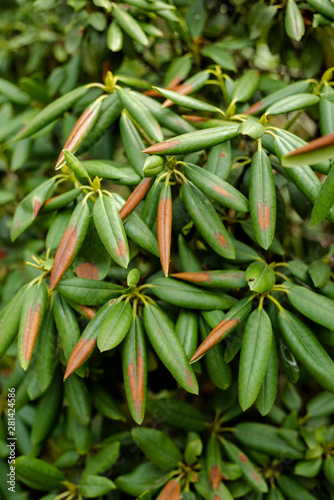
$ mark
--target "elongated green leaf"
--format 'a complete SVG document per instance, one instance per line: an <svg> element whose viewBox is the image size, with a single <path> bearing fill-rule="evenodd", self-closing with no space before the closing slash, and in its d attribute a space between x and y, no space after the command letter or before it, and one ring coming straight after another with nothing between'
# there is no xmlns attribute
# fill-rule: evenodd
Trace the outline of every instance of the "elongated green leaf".
<svg viewBox="0 0 334 500"><path fill-rule="evenodd" d="M183 387L189 392L197 394L198 390L198 384L193 370L189 364L187 357L168 317L156 306L150 305L146 305L144 309L144 319L145 329L152 345L161 360L174 377L179 383Z"/></svg>
<svg viewBox="0 0 334 500"><path fill-rule="evenodd" d="M125 421L126 419L120 408L119 404L114 400L107 390L101 387L100 383L94 383L92 387L91 395L92 401L93 406L103 415L109 419L114 420L120 420Z"/></svg>
<svg viewBox="0 0 334 500"><path fill-rule="evenodd" d="M19 331L18 344L19 362L23 369L26 370L30 362L39 329L42 324L48 300L48 291L45 284L43 282L40 284L36 283L29 288L24 296Z"/></svg>
<svg viewBox="0 0 334 500"><path fill-rule="evenodd" d="M90 395L87 387L85 383L81 378L74 374L64 383L65 395L68 401L71 411L72 415L78 423L84 425L88 425L90 421L91 417L91 406Z"/></svg>
<svg viewBox="0 0 334 500"><path fill-rule="evenodd" d="M50 290L54 289L68 268L80 249L86 235L88 229L90 213L87 203L83 201L77 205L68 223L68 225L63 235L55 257L51 272L50 285Z"/></svg>
<svg viewBox="0 0 334 500"><path fill-rule="evenodd" d="M100 474L105 472L110 469L117 460L120 450L120 443L121 442L117 441L112 443L105 446L93 456L89 456L88 460L83 472L83 476Z"/></svg>
<svg viewBox="0 0 334 500"><path fill-rule="evenodd" d="M292 284L289 288L288 298L291 304L301 313L313 321L332 330L334 323L334 301L326 297L324 297L304 287Z"/></svg>
<svg viewBox="0 0 334 500"><path fill-rule="evenodd" d="M334 93L333 88L327 83L329 82L324 82L322 89L322 93L320 98L319 109L319 123L320 127L321 135L325 136L326 135L334 132L334 103L327 100L325 96L333 97Z"/></svg>
<svg viewBox="0 0 334 500"><path fill-rule="evenodd" d="M169 303L188 308L193 309L209 310L216 309L227 309L235 304L236 300L234 298L222 293L212 292L208 290L204 290L192 284L186 283L170 278L156 278L150 283L153 285L152 290L157 297Z"/></svg>
<svg viewBox="0 0 334 500"><path fill-rule="evenodd" d="M22 91L21 89L11 82L2 78L0 78L0 94L7 97L9 100L17 104L24 105L30 104L29 103L30 99L29 95Z"/></svg>
<svg viewBox="0 0 334 500"><path fill-rule="evenodd" d="M184 165L184 170L188 178L192 181L194 185L208 196L222 205L239 211L249 211L248 201L244 195L237 190L230 184L222 180L214 174L193 164Z"/></svg>
<svg viewBox="0 0 334 500"><path fill-rule="evenodd" d="M178 317L177 321L175 325L175 332L179 339L189 360L194 353L196 349L197 343L198 331L197 316L195 312L186 309L182 309Z"/></svg>
<svg viewBox="0 0 334 500"><path fill-rule="evenodd" d="M204 415L195 407L185 401L172 398L161 398L159 399L153 400L148 403L148 410L152 416L155 415L163 416L165 423L170 426L190 431L200 432L206 428L206 423Z"/></svg>
<svg viewBox="0 0 334 500"><path fill-rule="evenodd" d="M280 489L283 493L289 500L293 500L296 498L303 498L303 500L316 500L316 497L310 493L307 489L300 485L301 484L291 477L284 475L280 475L277 480L278 485Z"/></svg>
<svg viewBox="0 0 334 500"><path fill-rule="evenodd" d="M250 174L249 195L250 211L252 223L256 236L258 242L263 249L268 249L274 239L276 220L276 202L275 183L271 165L267 154L262 150L256 152L252 161Z"/></svg>
<svg viewBox="0 0 334 500"><path fill-rule="evenodd" d="M18 478L26 485L31 488L44 491L47 491L62 488L62 483L65 479L63 473L55 466L40 459L29 456L21 456L15 459L15 467Z"/></svg>
<svg viewBox="0 0 334 500"><path fill-rule="evenodd" d="M52 433L58 421L62 407L63 395L63 384L60 375L60 373L56 372L51 383L46 391L39 400L35 418L32 426L31 433L32 454L38 453L39 454L45 441Z"/></svg>
<svg viewBox="0 0 334 500"><path fill-rule="evenodd" d="M232 380L232 376L231 367L225 362L223 349L221 344L213 346L206 354L205 359L205 364L210 378L215 385L217 387L222 390L226 390L230 385ZM210 328L204 320L200 316L199 323L202 340L203 342L210 332Z"/></svg>
<svg viewBox="0 0 334 500"><path fill-rule="evenodd" d="M331 272L330 267L326 263L321 260L316 260L312 262L312 263L309 267L309 276L310 274L312 280L315 287L321 288L325 286L329 280L330 278Z"/></svg>
<svg viewBox="0 0 334 500"><path fill-rule="evenodd" d="M142 152L145 148L143 141L137 129L128 114L123 111L121 115L120 122L120 129L122 141L124 147L125 153L129 160L132 166L141 177L143 176L143 168L147 155Z"/></svg>
<svg viewBox="0 0 334 500"><path fill-rule="evenodd" d="M107 34L107 45L109 49L113 52L117 52L121 50L123 45L123 32L120 27L116 20L112 20L114 21L110 24Z"/></svg>
<svg viewBox="0 0 334 500"><path fill-rule="evenodd" d="M266 372L262 382L260 390L256 400L257 407L262 416L267 415L270 411L275 403L278 385L278 363L276 345L275 341L273 339L271 347L268 364Z"/></svg>
<svg viewBox="0 0 334 500"><path fill-rule="evenodd" d="M123 374L126 396L130 411L133 418L140 426L145 416L146 400L147 370L147 358L143 327L139 317L135 317L132 321L131 326L124 342L122 359L123 367Z"/></svg>
<svg viewBox="0 0 334 500"><path fill-rule="evenodd" d="M268 489L267 485L263 478L259 474L257 469L247 456L235 445L229 442L222 438L222 443L227 455L231 461L235 462L239 466L241 470L245 481L256 491L266 493Z"/></svg>
<svg viewBox="0 0 334 500"><path fill-rule="evenodd" d="M213 61L224 69L230 71L237 71L237 69L233 58L230 53L217 43L218 44L211 44L203 49L201 53L205 56L213 60Z"/></svg>
<svg viewBox="0 0 334 500"><path fill-rule="evenodd" d="M255 401L257 397L268 366L269 359L273 335L270 318L263 308L252 312L247 322L243 338L240 357L239 374L238 390L240 406L244 411L250 407Z"/></svg>
<svg viewBox="0 0 334 500"><path fill-rule="evenodd" d="M177 467L182 458L182 456L179 450L170 438L169 438L160 430L148 428L134 428L132 431L132 437L136 443L154 465L158 466L161 470L169 471Z"/></svg>
<svg viewBox="0 0 334 500"><path fill-rule="evenodd" d="M237 135L237 130L239 125L233 124L228 124L224 123L224 125L206 130L201 130L184 134L149 147L143 151L146 153L151 154L159 154L165 152L168 154L186 154L208 148L224 142L229 139Z"/></svg>
<svg viewBox="0 0 334 500"><path fill-rule="evenodd" d="M115 4L113 4L113 8L112 12L115 18L120 26L128 36L140 44L145 46L149 43L148 39L146 35L140 26L134 18L125 10L119 7Z"/></svg>
<svg viewBox="0 0 334 500"><path fill-rule="evenodd" d="M330 210L334 203L334 163L333 163L327 177L318 194L312 211L311 222L311 227L315 226L325 218Z"/></svg>
<svg viewBox="0 0 334 500"><path fill-rule="evenodd" d="M168 129L176 134L181 134L191 132L195 130L193 126L185 120L175 113L169 109L163 108L160 103L144 94L135 93L136 97L141 101L143 105L149 109L151 113L159 123L162 126Z"/></svg>
<svg viewBox="0 0 334 500"><path fill-rule="evenodd" d="M58 118L68 109L72 106L88 92L89 87L85 86L81 86L62 96L47 106L37 115L19 132L15 138L15 140L20 140L29 137L43 128Z"/></svg>
<svg viewBox="0 0 334 500"><path fill-rule="evenodd" d="M160 127L158 123L154 117L137 98L135 93L129 92L125 89L118 88L116 92L118 96L120 101L131 116L136 122L149 136L157 141L163 141L163 136Z"/></svg>
<svg viewBox="0 0 334 500"><path fill-rule="evenodd" d="M226 181L230 174L232 166L232 152L230 140L212 147L208 155L208 158L206 166L206 170L216 175L222 180Z"/></svg>
<svg viewBox="0 0 334 500"><path fill-rule="evenodd" d="M0 357L4 356L3 355L14 339L19 329L21 313L23 306L25 296L28 291L27 286L29 285L23 285L14 296L10 302L2 309L0 317Z"/></svg>
<svg viewBox="0 0 334 500"><path fill-rule="evenodd" d="M36 366L38 383L43 392L47 389L51 382L54 372L56 364L56 352L57 338L53 314L52 306L50 303L47 311L40 329L37 350Z"/></svg>
<svg viewBox="0 0 334 500"><path fill-rule="evenodd" d="M334 364L333 362L312 332L304 325L304 323L290 312L285 310L279 312L278 317L278 325L282 336L287 345L291 350L294 355L305 367L318 382L323 387L331 392L334 392Z"/></svg>
<svg viewBox="0 0 334 500"><path fill-rule="evenodd" d="M220 111L219 108L207 103L194 98L182 95L177 92L163 88L157 87L153 87L162 95L180 106L197 110L205 111L214 112Z"/></svg>
<svg viewBox="0 0 334 500"><path fill-rule="evenodd" d="M306 108L318 103L320 98L317 95L304 93L305 94L301 94L290 96L283 99L270 106L266 111L266 114L276 115L279 114L286 113Z"/></svg>
<svg viewBox="0 0 334 500"><path fill-rule="evenodd" d="M47 213L53 211L58 210L68 205L77 199L82 190L78 188L76 188L49 199L45 201L40 213Z"/></svg>
<svg viewBox="0 0 334 500"><path fill-rule="evenodd" d="M116 304L116 300L112 299L103 306L90 321L84 330L79 340L73 349L69 358L64 377L66 379L83 364L95 348L96 340L101 328L104 319L107 315L112 307Z"/></svg>
<svg viewBox="0 0 334 500"><path fill-rule="evenodd" d="M172 274L172 277L193 283L198 284L206 288L219 288L234 289L246 286L246 282L244 272L236 270L234 271L204 271L194 272L176 273Z"/></svg>
<svg viewBox="0 0 334 500"><path fill-rule="evenodd" d="M307 91L310 86L310 80L302 80L288 85L283 88L278 90L267 96L250 107L246 112L246 114L257 114L263 111L273 104L289 96L294 96Z"/></svg>
<svg viewBox="0 0 334 500"><path fill-rule="evenodd" d="M279 429L273 426L261 423L251 422L243 422L235 426L235 436L244 446L274 456L279 456L283 458L300 459L304 456L303 449L299 449L294 446L292 441L288 444L279 434Z"/></svg>
<svg viewBox="0 0 334 500"><path fill-rule="evenodd" d="M218 215L207 198L203 195L199 189L194 186L191 182L183 183L181 192L183 201L190 216L194 222L197 228L207 243L220 255L227 258L232 259L235 257L235 253L232 241L227 231L223 225Z"/></svg>
<svg viewBox="0 0 334 500"><path fill-rule="evenodd" d="M305 32L305 27L303 18L298 6L294 0L288 0L285 13L285 28L286 32L289 36L295 40L299 41L303 36Z"/></svg>
<svg viewBox="0 0 334 500"><path fill-rule="evenodd" d="M334 19L334 7L330 1L328 0L307 0L307 2L311 7L324 16L330 19Z"/></svg>
<svg viewBox="0 0 334 500"><path fill-rule="evenodd" d="M100 327L100 331L97 338L97 345L101 352L103 351L112 349L118 345L125 337L131 325L132 319L132 308L128 302L122 302L117 304L116 304L106 316L103 321Z"/></svg>
<svg viewBox="0 0 334 500"><path fill-rule="evenodd" d="M268 495L267 496L267 500L285 500L285 499L282 494L278 488L273 486L270 490Z"/></svg>
<svg viewBox="0 0 334 500"><path fill-rule="evenodd" d="M150 462L145 463L141 464L128 474L119 476L116 478L115 483L119 489L135 497L147 490L155 492L164 485L168 480L170 476Z"/></svg>
<svg viewBox="0 0 334 500"><path fill-rule="evenodd" d="M126 268L128 266L129 258L129 251L128 244L124 228L120 217L118 211L116 203L111 197L102 194L94 204L93 215L95 225L102 242L114 261L122 267Z"/></svg>
<svg viewBox="0 0 334 500"><path fill-rule="evenodd" d="M57 290L62 296L82 305L98 305L103 304L110 299L119 297L124 289L124 287L116 284L84 278L64 278L57 286Z"/></svg>
<svg viewBox="0 0 334 500"><path fill-rule="evenodd" d="M97 498L104 495L113 490L116 489L116 485L108 478L103 476L91 475L84 475L80 481L79 486L79 490L82 495L87 498Z"/></svg>
<svg viewBox="0 0 334 500"><path fill-rule="evenodd" d="M32 191L21 201L16 210L13 221L11 231L11 238L14 242L18 236L34 221L46 199L50 196L55 184L56 179L52 178L45 181Z"/></svg>

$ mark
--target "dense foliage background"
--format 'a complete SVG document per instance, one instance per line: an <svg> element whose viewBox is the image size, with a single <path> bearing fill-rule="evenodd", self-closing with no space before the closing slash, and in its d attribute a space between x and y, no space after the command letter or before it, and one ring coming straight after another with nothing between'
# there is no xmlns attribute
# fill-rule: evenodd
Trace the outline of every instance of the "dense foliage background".
<svg viewBox="0 0 334 500"><path fill-rule="evenodd" d="M330 0L284 1L218 0L133 0L126 2L103 0L2 0L0 22L0 285L0 416L0 498L8 500L82 498L199 499L305 500L334 498L334 340L334 207L333 137L334 129L334 3ZM15 436L15 463L9 444Z"/></svg>

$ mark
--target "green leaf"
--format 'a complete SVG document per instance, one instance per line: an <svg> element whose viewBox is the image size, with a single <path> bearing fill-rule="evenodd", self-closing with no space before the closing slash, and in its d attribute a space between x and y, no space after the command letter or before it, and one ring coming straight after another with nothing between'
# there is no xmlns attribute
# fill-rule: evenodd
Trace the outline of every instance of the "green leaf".
<svg viewBox="0 0 334 500"><path fill-rule="evenodd" d="M245 196L236 189L230 184L221 179L214 174L193 164L184 165L184 171L188 179L190 179L194 185L209 197L222 205L236 210L245 212L249 210L248 201Z"/></svg>
<svg viewBox="0 0 334 500"><path fill-rule="evenodd" d="M90 498L96 498L106 494L110 491L116 489L116 485L109 479L107 477L94 475L88 475L82 477L79 484L79 490L81 494L85 497Z"/></svg>
<svg viewBox="0 0 334 500"><path fill-rule="evenodd" d="M100 327L100 331L97 338L97 346L101 352L112 349L122 342L130 328L132 320L132 309L129 303L123 301L123 302L116 304L106 316L103 321Z"/></svg>
<svg viewBox="0 0 334 500"><path fill-rule="evenodd" d="M197 317L196 313L190 310L186 309L182 309L179 314L177 321L175 325L175 332L180 341L183 348L189 360L195 352L197 346L198 328Z"/></svg>
<svg viewBox="0 0 334 500"><path fill-rule="evenodd" d="M121 50L122 50L123 44L123 32L120 27L116 20L113 20L108 29L107 34L107 47L113 52L117 52Z"/></svg>
<svg viewBox="0 0 334 500"><path fill-rule="evenodd" d="M114 420L120 420L125 421L126 419L120 408L120 405L114 401L110 394L106 390L101 387L100 383L93 384L91 393L93 406L103 415L109 419Z"/></svg>
<svg viewBox="0 0 334 500"><path fill-rule="evenodd" d="M250 264L246 270L244 275L250 290L259 293L264 293L270 291L274 285L276 280L275 274L272 268L262 261L255 261Z"/></svg>
<svg viewBox="0 0 334 500"><path fill-rule="evenodd" d="M277 483L280 489L283 493L289 500L293 500L296 498L301 498L304 500L316 500L316 497L310 493L307 489L300 485L296 480L291 477L284 475L280 475L277 480Z"/></svg>
<svg viewBox="0 0 334 500"><path fill-rule="evenodd" d="M246 286L246 281L244 275L244 271L234 270L228 271L221 271L205 271L191 272L173 273L172 277L196 284L199 284L204 287L211 288L217 288L234 289Z"/></svg>
<svg viewBox="0 0 334 500"><path fill-rule="evenodd" d="M283 390L282 395L282 400L284 404L290 411L294 411L297 413L301 410L302 404L302 400L294 385L288 381L287 381Z"/></svg>
<svg viewBox="0 0 334 500"><path fill-rule="evenodd" d="M147 155L141 151L145 150L145 145L137 129L128 114L123 111L121 115L120 122L120 131L125 154L129 160L132 166L138 174L142 177L143 175L143 169L144 165Z"/></svg>
<svg viewBox="0 0 334 500"><path fill-rule="evenodd" d="M232 101L239 102L246 102L252 97L256 90L259 84L260 80L260 75L258 71L252 69L247 71L241 78L237 80L232 95Z"/></svg>
<svg viewBox="0 0 334 500"><path fill-rule="evenodd" d="M220 218L210 202L203 193L190 182L183 184L181 189L182 199L191 218L194 222L197 228L205 240L217 254L223 257L231 259L235 258L235 253L232 241L227 231L223 225Z"/></svg>
<svg viewBox="0 0 334 500"><path fill-rule="evenodd" d="M190 431L198 432L203 431L206 427L206 421L204 416L196 407L185 401L169 397L170 398L162 398L150 401L148 404L148 411L152 416L157 415L163 417L165 423L169 426Z"/></svg>
<svg viewBox="0 0 334 500"><path fill-rule="evenodd" d="M56 372L51 384L39 400L35 417L31 431L31 440L32 450L31 454L40 453L47 438L52 434L59 419L62 407L63 399L63 384L60 375L60 373Z"/></svg>
<svg viewBox="0 0 334 500"><path fill-rule="evenodd" d="M277 102L287 97L292 96L298 95L305 92L309 89L310 85L310 80L302 80L288 85L283 88L276 91L270 94L250 107L246 112L246 114L257 114L265 111L268 107Z"/></svg>
<svg viewBox="0 0 334 500"><path fill-rule="evenodd" d="M261 149L255 153L251 163L249 190L249 200L251 219L257 240L262 248L268 249L274 238L276 222L276 202L275 183L271 165L267 154Z"/></svg>
<svg viewBox="0 0 334 500"><path fill-rule="evenodd" d="M230 140L223 143L213 146L209 152L207 161L205 169L213 174L214 174L222 180L226 181L230 174L232 166L232 152Z"/></svg>
<svg viewBox="0 0 334 500"><path fill-rule="evenodd" d="M314 260L310 265L308 270L312 280L315 287L321 288L325 286L329 280L330 279L331 271L330 267L326 263L321 260Z"/></svg>
<svg viewBox="0 0 334 500"><path fill-rule="evenodd" d="M147 356L146 349L143 326L140 318L137 315L132 321L129 331L124 342L122 358L123 370L123 376L126 396L131 414L136 423L141 424L145 416L146 400L147 372Z"/></svg>
<svg viewBox="0 0 334 500"><path fill-rule="evenodd" d="M289 113L300 109L304 109L314 105L318 103L320 99L318 95L303 93L296 95L287 97L279 101L272 105L266 110L266 114L275 115L285 113Z"/></svg>
<svg viewBox="0 0 334 500"><path fill-rule="evenodd" d="M19 235L29 227L36 217L45 201L50 195L55 185L56 179L52 178L45 181L27 195L19 204L15 212L12 224L11 233L11 237L12 241L15 241Z"/></svg>
<svg viewBox="0 0 334 500"><path fill-rule="evenodd" d="M237 464L240 468L242 472L244 479L254 490L265 493L268 491L268 487L262 476L260 476L255 466L245 454L235 445L227 441L223 438L221 441L226 453L230 460Z"/></svg>
<svg viewBox="0 0 334 500"><path fill-rule="evenodd" d="M50 284L50 290L54 289L74 259L81 247L87 233L89 225L90 213L87 203L83 200L82 202L78 203L71 216L56 253L51 273Z"/></svg>
<svg viewBox="0 0 334 500"><path fill-rule="evenodd" d="M47 250L52 251L58 248L64 233L65 232L72 214L72 209L65 209L67 210L62 210L57 213L56 214L49 228L48 232L46 236L46 246Z"/></svg>
<svg viewBox="0 0 334 500"><path fill-rule="evenodd" d="M323 463L323 470L326 477L329 482L333 485L334 485L334 457L332 456L328 456L330 457L326 457Z"/></svg>
<svg viewBox="0 0 334 500"><path fill-rule="evenodd" d="M30 98L30 97L17 86L11 82L2 78L0 78L0 94L1 94L6 97L11 101L17 104L22 105L24 106L29 104Z"/></svg>
<svg viewBox="0 0 334 500"><path fill-rule="evenodd" d="M128 494L136 497L147 490L156 491L164 485L168 480L170 476L150 462L142 463L130 473L125 475L118 476L115 481L118 488Z"/></svg>
<svg viewBox="0 0 334 500"><path fill-rule="evenodd" d="M13 341L19 329L21 313L23 306L25 296L28 291L28 285L23 285L18 291L10 301L4 307L1 311L0 320L0 356L1 358Z"/></svg>
<svg viewBox="0 0 334 500"><path fill-rule="evenodd" d="M66 298L83 305L90 305L90 306L103 304L113 298L118 298L122 293L124 287L116 284L85 278L63 278L56 288L59 293Z"/></svg>
<svg viewBox="0 0 334 500"><path fill-rule="evenodd" d="M256 401L257 407L262 416L264 416L268 414L272 408L275 402L277 393L278 383L278 363L276 345L275 341L273 339L271 346L270 354L267 369L261 385L261 387Z"/></svg>
<svg viewBox="0 0 334 500"><path fill-rule="evenodd" d="M28 487L39 490L46 491L62 488L65 477L61 471L53 465L42 460L29 456L22 455L16 458L15 463L15 468L18 479L24 483Z"/></svg>
<svg viewBox="0 0 334 500"><path fill-rule="evenodd" d="M185 18L188 29L192 38L196 38L200 36L203 32L207 16L207 13L205 7L205 0L194 0L191 4L187 11Z"/></svg>
<svg viewBox="0 0 334 500"><path fill-rule="evenodd" d="M285 13L285 28L287 35L297 41L299 41L303 36L305 32L305 27L303 18L298 6L294 0L288 0Z"/></svg>
<svg viewBox="0 0 334 500"><path fill-rule="evenodd" d="M197 433L193 432L189 432L187 437L187 441L184 454L184 458L187 464L191 465L195 463L200 455L202 454L203 446L203 444L200 437Z"/></svg>
<svg viewBox="0 0 334 500"><path fill-rule="evenodd" d="M152 345L162 362L181 386L191 393L198 394L198 386L196 378L192 368L190 365L181 343L176 335L171 322L165 314L156 306L150 305L146 305L144 309L144 319L145 329Z"/></svg>
<svg viewBox="0 0 334 500"><path fill-rule="evenodd" d="M92 475L97 475L108 471L114 464L117 460L119 455L120 449L120 443L121 442L117 441L110 444L105 445L102 449L97 452L94 456L88 455L87 462L82 474L85 477Z"/></svg>
<svg viewBox="0 0 334 500"><path fill-rule="evenodd" d="M334 203L334 162L316 198L312 212L311 221L311 227L312 227L320 223L327 215Z"/></svg>
<svg viewBox="0 0 334 500"><path fill-rule="evenodd" d="M74 374L65 381L64 385L65 391L65 395L71 410L72 415L76 421L80 424L85 426L89 424L91 417L91 406L90 395L87 387L83 379Z"/></svg>
<svg viewBox="0 0 334 500"><path fill-rule="evenodd" d="M76 177L88 180L90 180L90 179L89 175L84 166L76 157L72 152L66 149L63 150L63 151L66 163L74 173Z"/></svg>
<svg viewBox="0 0 334 500"><path fill-rule="evenodd" d="M232 71L236 72L237 70L234 60L231 54L225 50L223 45L219 43L211 44L204 48L201 53L202 55L211 59L217 64L225 70Z"/></svg>
<svg viewBox="0 0 334 500"><path fill-rule="evenodd" d="M282 337L298 361L300 361L311 374L315 380L327 390L334 392L334 363L312 332L306 327L303 322L287 310L283 310L278 313L278 324Z"/></svg>
<svg viewBox="0 0 334 500"><path fill-rule="evenodd" d="M163 141L163 136L160 127L158 123L147 108L138 100L135 94L126 90L127 89L118 88L116 91L120 101L124 107L130 115L135 121L149 136L157 141Z"/></svg>
<svg viewBox="0 0 334 500"><path fill-rule="evenodd" d="M322 92L320 96L319 111L319 124L322 137L333 132L334 132L334 103L329 101L326 97L333 97L334 91L330 85L325 81L322 88Z"/></svg>
<svg viewBox="0 0 334 500"><path fill-rule="evenodd" d="M49 306L42 323L39 334L39 339L37 348L36 365L38 383L43 392L47 389L51 382L54 372L56 364L56 357L57 335L55 327L52 308L52 304L49 303Z"/></svg>
<svg viewBox="0 0 334 500"><path fill-rule="evenodd" d="M288 283L288 293L287 295L290 302L298 311L311 320L329 329L332 329L334 322L334 301L328 298L314 292L305 287Z"/></svg>
<svg viewBox="0 0 334 500"><path fill-rule="evenodd" d="M42 324L48 301L48 291L46 285L42 282L41 284L36 283L29 288L24 296L21 315L18 339L18 355L20 364L25 371L30 363L39 330Z"/></svg>
<svg viewBox="0 0 334 500"><path fill-rule="evenodd" d="M274 485L273 485L269 492L268 497L267 495L267 500L285 500L285 499L279 489Z"/></svg>
<svg viewBox="0 0 334 500"><path fill-rule="evenodd" d="M71 107L88 92L89 87L84 85L69 92L47 106L37 115L19 132L15 138L15 140L21 140L31 136L58 118Z"/></svg>
<svg viewBox="0 0 334 500"><path fill-rule="evenodd" d="M265 131L265 130L262 124L252 120L246 120L239 125L238 132L239 134L246 135L250 137L255 140L259 139L260 138L264 135Z"/></svg>
<svg viewBox="0 0 334 500"><path fill-rule="evenodd" d="M152 290L155 295L166 302L191 309L209 310L216 309L227 309L234 305L236 301L233 297L227 295L220 292L218 293L203 289L191 284L182 282L178 280L164 277L165 278L156 278L150 283L153 285Z"/></svg>
<svg viewBox="0 0 334 500"><path fill-rule="evenodd" d="M186 96L174 91L163 88L157 87L152 87L156 90L163 96L170 100L174 103L180 106L197 110L211 112L215 113L220 111L220 109L208 103L199 100L192 97Z"/></svg>
<svg viewBox="0 0 334 500"><path fill-rule="evenodd" d="M308 477L314 477L318 475L321 469L321 468L323 461L321 457L310 460L304 460L297 463L294 470L294 473L299 476Z"/></svg>
<svg viewBox="0 0 334 500"><path fill-rule="evenodd" d="M273 335L270 318L264 310L260 308L252 312L247 322L243 338L240 357L238 390L240 406L244 411L250 407L255 401L257 397L268 366Z"/></svg>
<svg viewBox="0 0 334 500"><path fill-rule="evenodd" d="M330 415L334 412L334 395L328 392L322 392L310 400L307 404L306 408L309 415L310 413L311 418L319 418L326 417Z"/></svg>
<svg viewBox="0 0 334 500"><path fill-rule="evenodd" d="M127 268L129 260L129 251L128 244L123 224L119 215L116 203L110 196L103 195L98 198L94 205L93 216L95 225L102 242L114 261L122 267Z"/></svg>
<svg viewBox="0 0 334 500"><path fill-rule="evenodd" d="M155 429L141 427L143 428L136 428L132 429L132 436L135 442L151 462L162 470L169 471L177 467L182 458L181 453L172 440L165 435L162 431Z"/></svg>
<svg viewBox="0 0 334 500"><path fill-rule="evenodd" d="M238 124L224 124L225 125L204 130L200 130L181 135L149 147L143 151L149 154L158 154L165 153L169 155L172 154L186 154L208 148L224 142L229 139L237 135Z"/></svg>
<svg viewBox="0 0 334 500"><path fill-rule="evenodd" d="M236 425L234 435L243 445L260 452L262 452L271 456L279 456L283 458L300 459L304 457L303 448L294 447L292 439L288 444L279 434L279 429L273 426L261 423L249 422L244 422Z"/></svg>
<svg viewBox="0 0 334 500"><path fill-rule="evenodd" d="M112 13L120 26L125 33L131 38L140 44L145 46L148 45L149 41L146 35L136 20L125 10L119 7L115 4L113 4L113 8Z"/></svg>
<svg viewBox="0 0 334 500"><path fill-rule="evenodd" d="M222 390L226 390L230 386L232 379L232 374L230 365L227 364L224 359L224 352L221 344L218 344L213 347L206 353L205 360L206 367L210 378L216 387ZM203 342L210 332L210 329L202 317L199 322L201 336Z"/></svg>
<svg viewBox="0 0 334 500"><path fill-rule="evenodd" d="M328 0L306 0L309 5L318 12L324 16L330 19L334 19L334 7L330 1Z"/></svg>

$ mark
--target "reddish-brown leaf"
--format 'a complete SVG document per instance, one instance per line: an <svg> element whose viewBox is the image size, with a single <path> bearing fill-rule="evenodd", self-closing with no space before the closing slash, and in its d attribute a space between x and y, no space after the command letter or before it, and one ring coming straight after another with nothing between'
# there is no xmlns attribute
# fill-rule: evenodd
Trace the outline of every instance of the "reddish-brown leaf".
<svg viewBox="0 0 334 500"><path fill-rule="evenodd" d="M300 147L290 152L289 152L287 156L293 156L301 154L306 153L320 149L330 146L334 144L334 133L331 133L316 139L303 146Z"/></svg>
<svg viewBox="0 0 334 500"><path fill-rule="evenodd" d="M206 338L200 345L193 356L190 361L192 363L201 357L212 347L218 343L225 334L240 321L237 319L231 319L225 318L212 330Z"/></svg>
<svg viewBox="0 0 334 500"><path fill-rule="evenodd" d="M171 148L176 146L180 143L179 139L175 139L173 140L169 140L163 141L157 144L150 146L141 152L151 154L157 154L161 152L166 151Z"/></svg>
<svg viewBox="0 0 334 500"><path fill-rule="evenodd" d="M68 361L64 377L64 381L81 366L92 352L96 344L96 339L87 339L83 336L76 345L73 350Z"/></svg>
<svg viewBox="0 0 334 500"><path fill-rule="evenodd" d="M165 87L166 89L176 91L179 84L182 80L182 78L178 77L174 77L169 84ZM151 97L161 97L161 94L157 91L155 89L151 89L151 90L144 91L143 94L144 94Z"/></svg>
<svg viewBox="0 0 334 500"><path fill-rule="evenodd" d="M138 185L129 197L119 212L121 219L124 219L128 215L129 215L145 196L149 189L151 181L151 178L144 178Z"/></svg>
<svg viewBox="0 0 334 500"><path fill-rule="evenodd" d="M218 465L215 465L211 466L209 474L209 479L213 490L215 491L218 487L222 479L222 475L220 470L219 469Z"/></svg>
<svg viewBox="0 0 334 500"><path fill-rule="evenodd" d="M186 281L197 283L209 283L213 280L209 273L203 272L183 272L181 273L175 273L171 275L172 277Z"/></svg>
<svg viewBox="0 0 334 500"><path fill-rule="evenodd" d="M77 226L68 226L63 236L55 256L54 262L51 273L50 286L50 290L54 289L69 266L71 262L75 252L77 244Z"/></svg>
<svg viewBox="0 0 334 500"><path fill-rule="evenodd" d="M181 500L181 486L180 482L174 479L171 479L165 486L162 490L159 496L159 500Z"/></svg>
<svg viewBox="0 0 334 500"><path fill-rule="evenodd" d="M127 367L127 371L129 379L129 383L131 392L131 396L136 410L139 416L140 421L143 417L142 412L142 407L144 398L145 382L145 371L144 360L143 355L141 350L139 350L137 355L136 362L136 366L131 362Z"/></svg>
<svg viewBox="0 0 334 500"><path fill-rule="evenodd" d="M162 268L165 276L168 276L170 256L171 244L172 220L172 210L171 193L171 189L169 184L163 185L160 198L158 210L157 225L157 233L160 257Z"/></svg>
<svg viewBox="0 0 334 500"><path fill-rule="evenodd" d="M248 115L255 114L260 110L262 109L263 105L262 101L257 101L259 102L254 103L250 108L243 112L243 113Z"/></svg>
<svg viewBox="0 0 334 500"><path fill-rule="evenodd" d="M90 262L83 262L76 267L75 270L76 275L81 278L86 278L96 280L100 279L99 278L98 269L97 265Z"/></svg>
<svg viewBox="0 0 334 500"><path fill-rule="evenodd" d="M182 115L182 117L186 120L190 122L195 123L205 122L209 120L209 118L201 117L202 116L190 115Z"/></svg>

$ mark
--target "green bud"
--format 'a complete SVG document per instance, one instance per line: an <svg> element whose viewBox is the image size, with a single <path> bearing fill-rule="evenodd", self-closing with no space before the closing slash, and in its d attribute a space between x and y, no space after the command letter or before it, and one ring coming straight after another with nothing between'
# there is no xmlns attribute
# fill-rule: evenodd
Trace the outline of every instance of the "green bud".
<svg viewBox="0 0 334 500"><path fill-rule="evenodd" d="M144 177L154 177L158 175L164 168L166 161L166 156L152 155L147 158L144 165L143 170Z"/></svg>
<svg viewBox="0 0 334 500"><path fill-rule="evenodd" d="M140 276L140 272L135 268L130 271L127 276L127 284L128 286L135 285L139 282Z"/></svg>
<svg viewBox="0 0 334 500"><path fill-rule="evenodd" d="M272 268L271 268L264 262L257 261L250 264L245 272L245 278L249 286L250 290L260 293L264 293L272 289L272 288L275 283L275 274Z"/></svg>

